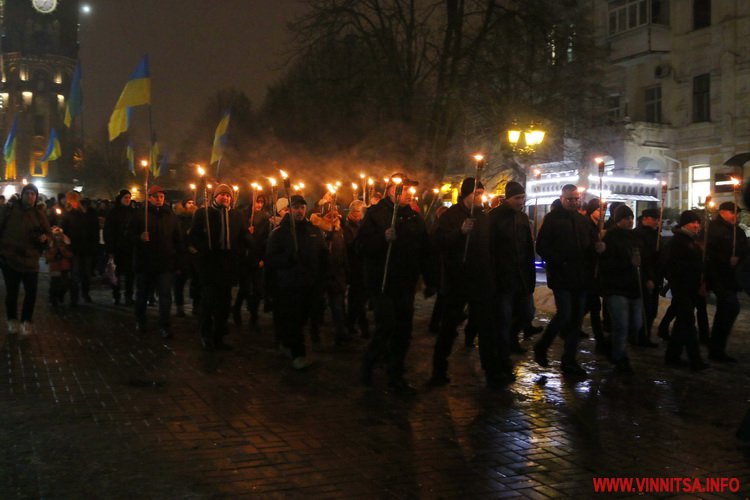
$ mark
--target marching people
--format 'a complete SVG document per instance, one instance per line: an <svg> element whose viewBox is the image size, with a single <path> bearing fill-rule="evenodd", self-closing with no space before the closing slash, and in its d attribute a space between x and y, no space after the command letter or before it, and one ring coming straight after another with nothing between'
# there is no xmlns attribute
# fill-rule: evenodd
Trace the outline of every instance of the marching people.
<svg viewBox="0 0 750 500"><path fill-rule="evenodd" d="M360 200L354 200L349 206L346 222L343 226L343 230L347 251L347 259L349 270L347 277L348 291L347 289L346 319L348 331L353 335L359 330L359 335L365 339L370 338L369 325L367 314L367 294L364 282L364 269L362 257L356 243L356 239L360 229L366 208L364 202Z"/></svg>
<svg viewBox="0 0 750 500"><path fill-rule="evenodd" d="M564 338L564 348L562 358L561 369L564 374L576 376L587 376L586 372L576 361L580 330L586 303L586 275L587 259L592 259L594 251L600 252L604 249L601 243L592 241L589 223L577 210L580 200L580 194L576 185L565 184L560 197L561 209L551 211L545 216L537 238L537 252L545 260L549 288L553 291L556 309L555 316L541 338L534 346L534 359L542 367L548 366L547 352L557 333L557 328L550 328L552 322L556 322Z"/></svg>
<svg viewBox="0 0 750 500"><path fill-rule="evenodd" d="M501 341L506 343L511 352L522 353L518 337L522 329L530 325L535 313L533 295L536 279L534 244L529 219L524 210L526 195L522 185L514 181L509 181L505 187L505 199L500 206L490 212L495 271L501 317L499 324Z"/></svg>
<svg viewBox="0 0 750 500"><path fill-rule="evenodd" d="M228 320L231 308L232 288L238 281L241 255L246 247L254 245L249 229L249 223L242 214L232 208L233 191L231 187L225 184L219 184L213 191L210 206L199 208L195 213L189 235L189 252L197 256L197 270L201 287L200 322L201 343L205 351L230 348L223 339L228 333Z"/></svg>
<svg viewBox="0 0 750 500"><path fill-rule="evenodd" d="M471 317L478 331L481 364L485 372L487 386L494 388L501 388L515 380L508 353L507 338L496 335L494 304L497 289L494 280L492 250L495 243L489 217L481 210L481 198L485 190L481 182L475 183L474 177L467 177L462 183L458 203L450 207L438 220L435 238L441 257L441 291L443 298L443 309L441 325L434 348L432 374L429 384L437 386L449 384L448 361L457 332L457 328L466 318L464 310L468 303Z"/></svg>
<svg viewBox="0 0 750 500"><path fill-rule="evenodd" d="M643 306L641 293L642 255L641 241L633 231L634 214L627 205L621 205L616 208L612 218L614 223L607 232L603 241L605 249L600 258L600 290L609 308L612 319L612 332L611 341L612 347L611 360L615 366L615 370L621 373L632 374L633 370L627 352L628 339L636 337L643 324ZM653 281L649 280L645 287L653 291ZM649 270L648 276L652 276Z"/></svg>
<svg viewBox="0 0 750 500"><path fill-rule="evenodd" d="M186 262L186 267L176 274L174 282L174 298L177 317L186 317L184 307L185 301L184 290L188 280L191 281L189 288L190 297L194 299L193 312L195 314L196 305L195 302L200 293L196 291L196 279L192 260ZM178 218L183 241L188 241L188 236L193 222L193 218L197 208L194 197L185 197L181 201L175 205L175 214Z"/></svg>
<svg viewBox="0 0 750 500"><path fill-rule="evenodd" d="M29 183L22 188L19 199L7 203L3 206L0 218L0 262L6 289L5 306L9 334L19 333L24 336L33 333L33 316L36 300L40 257L49 240L50 228L43 207L37 206L38 190L34 184ZM21 284L23 284L24 294L20 323L18 319L18 297Z"/></svg>
<svg viewBox="0 0 750 500"><path fill-rule="evenodd" d="M696 302L699 297L705 296L705 285L702 281L703 275L703 261L702 252L697 240L701 229L700 218L694 211L688 210L681 213L678 227L674 231L674 235L667 250L665 276L669 281L672 294L672 306L675 310L676 320L673 330L670 336L665 356L666 365L679 365L682 349L686 349L691 368L695 371L703 370L708 366L702 361L699 346L695 324L695 314Z"/></svg>
<svg viewBox="0 0 750 500"><path fill-rule="evenodd" d="M265 267L273 273L273 315L276 338L292 357L292 367L297 370L302 370L310 366L311 361L306 355L304 328L310 317L315 295L321 293L328 257L327 247L322 234L319 229L313 226L306 217L307 203L301 195L292 195L291 200L291 209L282 219L280 224L270 235L265 257Z"/></svg>
<svg viewBox="0 0 750 500"><path fill-rule="evenodd" d="M423 219L410 207L412 195L407 188L419 184L398 173L391 176L386 195L378 204L368 208L358 235L359 244L364 257L365 281L374 307L375 331L364 356L361 372L361 382L367 386L372 386L372 374L376 362L384 357L387 363L388 387L396 392L411 393L415 389L404 380L405 358L410 346L414 309L414 298L418 277L422 275L426 283L425 293L428 297L434 294L433 272L429 268L430 244ZM397 191L402 191L401 195L397 198ZM402 186L397 186L396 179L400 182Z"/></svg>
<svg viewBox="0 0 750 500"><path fill-rule="evenodd" d="M232 312L234 322L238 325L242 325L241 312L243 303L247 302L247 308L250 314L250 324L252 328L257 328L259 305L264 292L264 275L263 265L265 249L269 235L269 217L264 208L266 201L264 194L255 195L249 214L242 214L248 221L253 244L246 247L241 261L240 282Z"/></svg>
<svg viewBox="0 0 750 500"><path fill-rule="evenodd" d="M335 205L325 214L311 214L309 221L323 233L328 250L328 265L325 272L323 294L319 295L319 304L313 308L311 319L311 325L313 340L318 336L318 331L324 315L326 300L331 313L334 329L334 340L336 345L341 345L352 338L346 328L344 297L347 286L347 272L348 268L346 243L342 232L339 213Z"/></svg>
<svg viewBox="0 0 750 500"><path fill-rule="evenodd" d="M718 214L711 223L707 238L706 255L706 275L708 288L716 295L716 310L710 334L709 347L709 360L720 362L734 362L737 360L726 353L727 341L740 310L737 294L741 289L737 276L738 263L748 256L748 241L745 233L738 225L737 215L738 209L733 202L725 202L720 205Z"/></svg>
<svg viewBox="0 0 750 500"><path fill-rule="evenodd" d="M645 324L639 332L636 341L637 345L645 347L655 347L659 345L651 340L652 328L658 312L659 300L659 292L661 285L661 280L659 276L660 251L657 247L659 225L659 209L652 208L643 210L638 224L633 233L641 240L641 259L644 272L641 285L641 292L643 296L643 304L645 308ZM650 280L653 286L645 286Z"/></svg>
<svg viewBox="0 0 750 500"><path fill-rule="evenodd" d="M77 191L71 191L66 194L66 210L60 225L64 232L71 239L71 248L73 252L73 265L71 275L70 299L72 308L78 305L79 295L88 303L92 302L90 295L90 277L99 240L99 222L94 210L83 208L80 195Z"/></svg>
<svg viewBox="0 0 750 500"><path fill-rule="evenodd" d="M611 346L609 340L604 335L602 319L602 310L606 305L602 303L598 281L596 275L596 260L589 262L586 271L587 286L586 310L589 314L591 327L595 340L595 349L597 353L611 355ZM595 241L600 238L599 233L600 219L606 206L601 208L600 198L592 198L586 205L585 215L590 223L591 238ZM606 236L606 230L602 230L602 237Z"/></svg>
<svg viewBox="0 0 750 500"><path fill-rule="evenodd" d="M136 211L132 204L132 197L130 191L122 189L115 199L115 205L108 213L104 227L104 236L108 257L114 260L117 280L112 286L113 301L116 306L121 303L121 291L124 284L124 305L133 306L134 279L133 260L135 242L133 226L136 215Z"/></svg>
<svg viewBox="0 0 750 500"><path fill-rule="evenodd" d="M158 295L159 317L158 323L160 336L165 339L173 337L170 328L170 318L172 299L171 295L175 274L185 269L185 246L179 221L165 201L165 193L162 187L155 185L149 188L147 203L148 216L147 225L144 210L139 210L134 225L134 233L136 237L134 268L136 276L136 294L135 307L136 329L140 332L146 332L147 320L146 312L148 297L151 291L155 290Z"/></svg>

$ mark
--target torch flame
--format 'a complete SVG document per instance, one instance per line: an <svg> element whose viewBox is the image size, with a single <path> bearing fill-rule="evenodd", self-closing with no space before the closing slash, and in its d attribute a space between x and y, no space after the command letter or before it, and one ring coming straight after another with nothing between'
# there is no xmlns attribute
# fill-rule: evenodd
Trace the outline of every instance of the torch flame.
<svg viewBox="0 0 750 500"><path fill-rule="evenodd" d="M478 162L483 161L484 157L482 154L476 154L472 157Z"/></svg>
<svg viewBox="0 0 750 500"><path fill-rule="evenodd" d="M268 178L271 186L274 187L277 185L277 182L275 178L271 177ZM286 177L283 178L286 179Z"/></svg>
<svg viewBox="0 0 750 500"><path fill-rule="evenodd" d="M439 192L440 191L439 188L433 188L433 193L437 195Z"/></svg>
<svg viewBox="0 0 750 500"><path fill-rule="evenodd" d="M390 180L392 180L394 184L398 185L401 184L402 180L400 177L395 177Z"/></svg>
<svg viewBox="0 0 750 500"><path fill-rule="evenodd" d="M734 187L735 187L741 184L740 180L734 177L731 177L731 182Z"/></svg>
<svg viewBox="0 0 750 500"><path fill-rule="evenodd" d="M141 163L141 166L145 168L146 167L148 167L148 161L144 159L145 160L141 160L140 165Z"/></svg>
<svg viewBox="0 0 750 500"><path fill-rule="evenodd" d="M303 182L299 182L298 185L301 188L299 189L303 189L305 188L305 184Z"/></svg>
<svg viewBox="0 0 750 500"><path fill-rule="evenodd" d="M374 185L374 180L372 178L368 178L368 181L367 182L369 186L370 186Z"/></svg>
<svg viewBox="0 0 750 500"><path fill-rule="evenodd" d="M359 175L361 179L363 179L367 176L363 173L360 173Z"/></svg>
<svg viewBox="0 0 750 500"><path fill-rule="evenodd" d="M204 176L206 172L203 167L199 166L197 168L198 174L202 177Z"/></svg>
<svg viewBox="0 0 750 500"><path fill-rule="evenodd" d="M283 170L279 170L280 174L283 180L288 178L288 174Z"/></svg>
<svg viewBox="0 0 750 500"><path fill-rule="evenodd" d="M194 183L190 183L189 186L191 190L196 190L196 185Z"/></svg>
<svg viewBox="0 0 750 500"><path fill-rule="evenodd" d="M62 210L60 208L56 208L55 211L57 215L61 215L62 214Z"/></svg>
<svg viewBox="0 0 750 500"><path fill-rule="evenodd" d="M232 188L235 192L239 191L239 186L237 185L233 185Z"/></svg>
<svg viewBox="0 0 750 500"><path fill-rule="evenodd" d="M357 190L358 188L358 187L357 183L353 182L351 184L353 190Z"/></svg>
<svg viewBox="0 0 750 500"><path fill-rule="evenodd" d="M413 196L416 192L416 189L414 187L410 187L409 190L409 191Z"/></svg>

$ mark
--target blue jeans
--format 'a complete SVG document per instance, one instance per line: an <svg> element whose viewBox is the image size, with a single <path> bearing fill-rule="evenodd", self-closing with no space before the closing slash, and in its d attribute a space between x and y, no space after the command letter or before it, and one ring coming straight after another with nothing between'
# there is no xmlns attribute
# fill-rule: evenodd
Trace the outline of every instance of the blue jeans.
<svg viewBox="0 0 750 500"><path fill-rule="evenodd" d="M627 358L626 346L629 337L636 339L639 331L643 324L643 315L642 304L640 298L630 298L619 295L606 296L607 305L608 305L612 322L612 334L611 338L612 348L612 361L615 363Z"/></svg>
<svg viewBox="0 0 750 500"><path fill-rule="evenodd" d="M553 293L556 307L556 313L535 348L546 352L559 330L564 338L564 348L562 358L562 364L576 363L576 358L580 331L585 310L587 293L583 290L572 290L554 289Z"/></svg>
<svg viewBox="0 0 750 500"><path fill-rule="evenodd" d="M535 312L533 294L522 293L502 293L498 295L499 315L499 333L501 340L510 346L516 346L519 344L518 333L533 320Z"/></svg>

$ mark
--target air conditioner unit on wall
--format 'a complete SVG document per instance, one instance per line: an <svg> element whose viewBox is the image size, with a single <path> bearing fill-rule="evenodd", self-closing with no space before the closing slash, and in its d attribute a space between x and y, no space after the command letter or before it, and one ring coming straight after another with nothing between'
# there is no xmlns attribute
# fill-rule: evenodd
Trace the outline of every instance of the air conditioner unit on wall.
<svg viewBox="0 0 750 500"><path fill-rule="evenodd" d="M671 65L668 63L664 63L657 65L654 69L654 77L659 79L667 77L671 74Z"/></svg>

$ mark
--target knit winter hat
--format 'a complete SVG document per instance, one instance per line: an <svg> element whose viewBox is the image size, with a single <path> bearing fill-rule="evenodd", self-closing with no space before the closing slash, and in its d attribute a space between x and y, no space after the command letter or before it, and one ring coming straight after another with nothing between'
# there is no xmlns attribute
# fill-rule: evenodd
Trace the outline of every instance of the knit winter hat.
<svg viewBox="0 0 750 500"><path fill-rule="evenodd" d="M460 192L460 199L462 199L469 195L473 193L475 189L475 181L474 177L468 177L463 180L461 185ZM483 189L484 187L481 180L477 183L477 189Z"/></svg>
<svg viewBox="0 0 750 500"><path fill-rule="evenodd" d="M619 205L615 210L613 217L616 223L620 221L629 217L634 217L633 211L626 205Z"/></svg>
<svg viewBox="0 0 750 500"><path fill-rule="evenodd" d="M37 187L32 183L29 183L24 186L21 191L21 197L23 197L23 194L27 191L33 191L38 197L39 192Z"/></svg>
<svg viewBox="0 0 750 500"><path fill-rule="evenodd" d="M292 207L296 205L307 205L307 203L304 197L300 195L292 195L291 198L291 205Z"/></svg>
<svg viewBox="0 0 750 500"><path fill-rule="evenodd" d="M276 204L276 212L280 212L285 209L289 206L288 199L284 197L282 197L277 199Z"/></svg>
<svg viewBox="0 0 750 500"><path fill-rule="evenodd" d="M642 211L641 216L644 217L652 218L657 219L659 218L659 210L654 208L650 208Z"/></svg>
<svg viewBox="0 0 750 500"><path fill-rule="evenodd" d="M735 205L732 201L727 201L722 203L718 206L720 211L726 210L724 211L730 211L734 212L735 210ZM740 211L739 207L737 207L737 211Z"/></svg>
<svg viewBox="0 0 750 500"><path fill-rule="evenodd" d="M154 196L158 193L165 193L165 189L158 185L154 185L149 188L149 196Z"/></svg>
<svg viewBox="0 0 750 500"><path fill-rule="evenodd" d="M700 221L700 217L692 210L686 210L681 213L679 221L679 226L681 227L696 221Z"/></svg>
<svg viewBox="0 0 750 500"><path fill-rule="evenodd" d="M523 186L519 183L514 181L510 181L506 183L505 190L505 199L509 199L514 196L522 194L525 194L525 190Z"/></svg>
<svg viewBox="0 0 750 500"><path fill-rule="evenodd" d="M233 192L231 187L226 184L219 184L215 189L213 192L213 196L214 198L218 196L220 194L226 194L230 196L231 197L233 197Z"/></svg>

